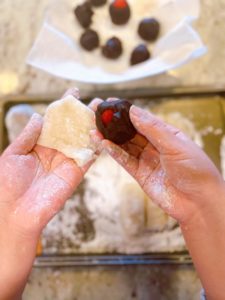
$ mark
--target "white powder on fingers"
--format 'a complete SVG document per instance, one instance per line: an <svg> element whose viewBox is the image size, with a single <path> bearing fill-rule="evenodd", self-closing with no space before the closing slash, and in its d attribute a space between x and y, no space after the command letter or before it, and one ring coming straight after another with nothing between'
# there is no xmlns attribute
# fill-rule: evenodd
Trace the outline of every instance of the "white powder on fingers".
<svg viewBox="0 0 225 300"><path fill-rule="evenodd" d="M168 187L166 187L166 175L164 171L162 170L160 170L157 175L153 178L151 180L151 191L152 197L154 200L154 202L164 210L168 212L173 208L173 197L171 194L170 188Z"/></svg>

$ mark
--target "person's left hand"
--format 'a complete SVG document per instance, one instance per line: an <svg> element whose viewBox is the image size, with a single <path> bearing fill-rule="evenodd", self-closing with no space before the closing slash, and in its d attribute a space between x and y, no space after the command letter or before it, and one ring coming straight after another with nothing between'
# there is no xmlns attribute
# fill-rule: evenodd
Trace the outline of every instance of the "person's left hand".
<svg viewBox="0 0 225 300"><path fill-rule="evenodd" d="M60 152L36 144L42 129L42 117L35 113L22 133L6 150L0 158L0 224L9 224L16 227L18 232L24 235L31 234L32 236L39 235L41 231L52 217L62 208L65 202L71 195L82 180L83 176L90 164L80 169L73 160L66 157Z"/></svg>
<svg viewBox="0 0 225 300"><path fill-rule="evenodd" d="M42 230L55 214L60 210L82 180L85 173L91 164L91 162L81 168L71 159L67 158L61 153L55 150L36 145L38 139L42 129L42 118L39 114L34 114L30 121L19 137L7 148L0 158L0 264L1 268L0 277L0 283L1 299L20 299L23 290L34 260L36 252L36 247ZM71 94L77 96L77 91L71 90L64 95Z"/></svg>

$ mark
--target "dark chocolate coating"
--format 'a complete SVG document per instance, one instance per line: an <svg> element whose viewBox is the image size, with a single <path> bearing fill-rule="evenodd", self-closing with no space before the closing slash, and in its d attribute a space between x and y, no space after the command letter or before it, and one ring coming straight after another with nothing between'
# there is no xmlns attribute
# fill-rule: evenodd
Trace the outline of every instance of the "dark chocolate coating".
<svg viewBox="0 0 225 300"><path fill-rule="evenodd" d="M145 45L144 44L140 44L142 45L137 46L133 51L131 55L130 63L131 65L135 65L143 62L147 60L151 57L151 55L149 51Z"/></svg>
<svg viewBox="0 0 225 300"><path fill-rule="evenodd" d="M99 46L99 38L97 32L93 30L89 29L88 29L81 35L80 42L80 43L83 48L88 51L91 51L95 49Z"/></svg>
<svg viewBox="0 0 225 300"><path fill-rule="evenodd" d="M116 25L123 25L127 23L130 18L131 14L131 11L129 6L127 3L127 6L123 8L116 7L115 8L114 3L112 3L109 8L110 15L112 22Z"/></svg>
<svg viewBox="0 0 225 300"><path fill-rule="evenodd" d="M87 28L91 25L92 21L93 11L91 6L89 2L84 2L82 5L78 5L75 9L74 11L75 15L76 16L78 21L83 28Z"/></svg>
<svg viewBox="0 0 225 300"><path fill-rule="evenodd" d="M121 41L118 38L114 37L107 41L106 45L102 47L102 54L107 58L112 59L116 59L122 54L123 50Z"/></svg>
<svg viewBox="0 0 225 300"><path fill-rule="evenodd" d="M92 5L97 7L102 6L106 4L107 0L89 0L91 4Z"/></svg>
<svg viewBox="0 0 225 300"><path fill-rule="evenodd" d="M154 41L158 38L160 30L160 25L158 21L156 19L152 18L146 18L142 20L139 25L138 32L141 38L147 41Z"/></svg>
<svg viewBox="0 0 225 300"><path fill-rule="evenodd" d="M110 140L116 144L120 145L124 144L130 140L133 139L136 134L136 131L130 120L129 113L130 108L132 104L125 100L117 100L115 101L103 102L97 107L96 116L96 124L99 131L103 134L104 138ZM112 120L109 124L105 125L102 121L102 114L107 110L112 110L114 113Z"/></svg>

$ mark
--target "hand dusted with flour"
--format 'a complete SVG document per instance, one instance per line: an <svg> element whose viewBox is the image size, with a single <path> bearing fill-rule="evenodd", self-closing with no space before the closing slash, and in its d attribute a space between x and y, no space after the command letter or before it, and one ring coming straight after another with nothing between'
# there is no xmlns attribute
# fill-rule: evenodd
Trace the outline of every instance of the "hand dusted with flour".
<svg viewBox="0 0 225 300"><path fill-rule="evenodd" d="M139 134L131 141L121 147L115 145L108 141L103 141L103 146L138 182L151 199L169 214L180 222L184 222L195 215L197 208L203 206L205 197L209 197L211 188L222 182L219 172L211 161L199 147L181 132L177 129L165 123L150 113L137 107L133 106L130 111L130 117L133 124ZM207 184L209 190L204 188Z"/></svg>
<svg viewBox="0 0 225 300"><path fill-rule="evenodd" d="M212 162L202 150L181 132L177 129L165 123L150 113L133 105L130 110L130 117L133 124L139 134L132 140L126 144L120 147L106 140L102 141L102 146L136 179L144 190L151 198L158 205L171 216L175 218L180 224L187 246L191 255L199 276L206 291L207 299L224 299L225 255L225 240L223 239L225 228L225 185L222 177L217 169Z"/></svg>
<svg viewBox="0 0 225 300"><path fill-rule="evenodd" d="M0 283L1 299L20 299L21 294L32 266L36 253L36 248L41 231L50 220L63 206L65 202L72 194L83 178L84 174L89 167L90 163L80 167L72 160L56 150L47 148L36 144L41 133L43 122L42 117L35 113L21 134L5 151L0 158L0 254L1 276L2 279ZM73 90L67 94L75 94L78 92ZM23 263L21 268L21 260Z"/></svg>

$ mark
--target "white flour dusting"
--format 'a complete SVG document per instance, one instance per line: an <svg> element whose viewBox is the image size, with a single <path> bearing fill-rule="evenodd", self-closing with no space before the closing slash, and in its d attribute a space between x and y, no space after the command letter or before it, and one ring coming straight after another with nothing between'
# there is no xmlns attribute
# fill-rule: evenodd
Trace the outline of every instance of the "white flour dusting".
<svg viewBox="0 0 225 300"><path fill-rule="evenodd" d="M172 196L170 192L170 190L165 187L165 173L162 169L158 174L158 177L152 181L152 186L151 191L152 189L152 194L154 195L154 199L158 199L157 203L156 201L155 203L161 207L161 208L167 210L165 211L169 211L173 206L172 200Z"/></svg>

